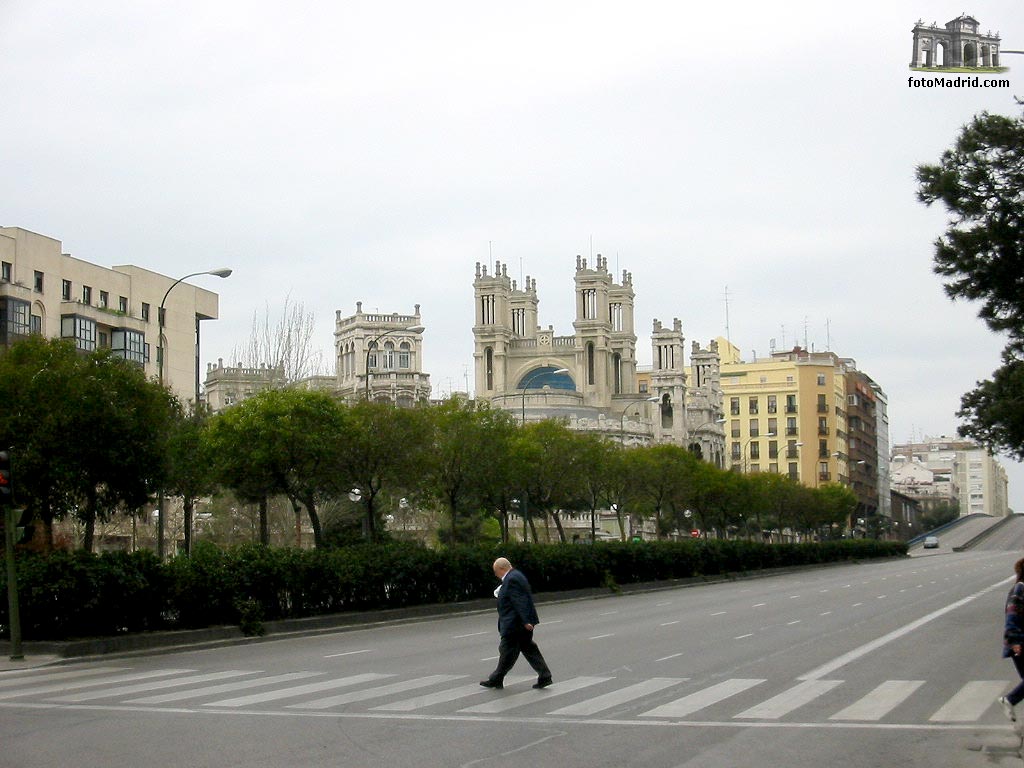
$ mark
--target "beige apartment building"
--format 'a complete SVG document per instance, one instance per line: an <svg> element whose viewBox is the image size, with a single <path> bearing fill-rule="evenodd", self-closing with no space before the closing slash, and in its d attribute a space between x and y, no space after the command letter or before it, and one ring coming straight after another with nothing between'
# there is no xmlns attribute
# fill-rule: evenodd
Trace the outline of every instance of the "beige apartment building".
<svg viewBox="0 0 1024 768"><path fill-rule="evenodd" d="M941 504L957 504L961 516L972 514L985 514L997 517L1009 515L1007 474L997 458L985 449L972 442L962 439L940 436L924 438L920 441L898 444L893 447L893 464L892 481L893 489L919 501L923 508L929 509Z"/></svg>
<svg viewBox="0 0 1024 768"><path fill-rule="evenodd" d="M117 355L142 365L148 375L159 379L159 360L164 349L163 380L183 402L194 400L198 391L200 323L218 317L218 295L212 292L175 279L134 265L104 267L64 254L61 241L17 227L0 227L0 345L5 346L30 333L73 339L78 348L85 351L108 347ZM163 302L163 342L161 346L159 309Z"/></svg>

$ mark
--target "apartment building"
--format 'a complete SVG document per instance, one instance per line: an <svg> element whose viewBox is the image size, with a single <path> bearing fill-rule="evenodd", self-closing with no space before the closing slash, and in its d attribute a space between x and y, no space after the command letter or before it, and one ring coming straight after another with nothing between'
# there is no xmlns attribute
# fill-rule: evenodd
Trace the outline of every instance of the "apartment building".
<svg viewBox="0 0 1024 768"><path fill-rule="evenodd" d="M892 483L894 489L920 501L925 509L941 504L957 503L961 516L980 513L1000 517L1009 514L1007 474L997 458L986 449L970 441L943 436L927 437L920 441L898 444L893 447L893 460Z"/></svg>
<svg viewBox="0 0 1024 768"><path fill-rule="evenodd" d="M63 251L61 241L17 227L0 227L0 346L6 346L31 333L72 339L81 351L109 348L114 354L141 365L149 376L159 379L161 358L163 362L162 379L183 402L194 400L199 390L200 322L218 318L218 294L178 280L134 265L104 267L78 259ZM160 343L161 321L164 341Z"/></svg>

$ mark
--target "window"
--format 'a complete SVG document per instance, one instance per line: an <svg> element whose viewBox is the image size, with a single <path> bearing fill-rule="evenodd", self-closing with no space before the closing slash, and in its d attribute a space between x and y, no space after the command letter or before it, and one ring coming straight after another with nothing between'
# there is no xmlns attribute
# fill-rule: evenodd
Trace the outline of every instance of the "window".
<svg viewBox="0 0 1024 768"><path fill-rule="evenodd" d="M597 293L596 289L585 289L582 291L583 307L583 319L597 319Z"/></svg>
<svg viewBox="0 0 1024 768"><path fill-rule="evenodd" d="M777 395L768 395L767 400L767 413L772 414L777 413Z"/></svg>
<svg viewBox="0 0 1024 768"><path fill-rule="evenodd" d="M4 261L0 263L0 278L5 282L12 282L13 265L8 262Z"/></svg>
<svg viewBox="0 0 1024 768"><path fill-rule="evenodd" d="M817 384L820 386L825 386L826 382L826 375L820 372L817 376Z"/></svg>
<svg viewBox="0 0 1024 768"><path fill-rule="evenodd" d="M731 456L732 460L736 461L740 460L741 456L741 444L737 442L733 442L731 445Z"/></svg>
<svg viewBox="0 0 1024 768"><path fill-rule="evenodd" d="M486 388L489 391L494 389L493 372L493 349L489 347L485 351L485 366Z"/></svg>
<svg viewBox="0 0 1024 768"><path fill-rule="evenodd" d="M399 362L399 369L409 369L411 366L411 346L409 342L402 342L400 345L398 358Z"/></svg>
<svg viewBox="0 0 1024 768"><path fill-rule="evenodd" d="M740 397L730 397L730 413L735 416L740 414Z"/></svg>
<svg viewBox="0 0 1024 768"><path fill-rule="evenodd" d="M749 450L749 456L751 460L756 460L760 459L760 448L759 443L755 441L750 443Z"/></svg>
<svg viewBox="0 0 1024 768"><path fill-rule="evenodd" d="M526 310L523 308L516 308L512 310L512 331L514 335L523 336L525 335L525 328Z"/></svg>
<svg viewBox="0 0 1024 768"><path fill-rule="evenodd" d="M40 315L30 315L30 333L40 335L42 334L42 320Z"/></svg>
<svg viewBox="0 0 1024 768"><path fill-rule="evenodd" d="M819 394L817 397L817 413L828 413L828 408L825 394Z"/></svg>
<svg viewBox="0 0 1024 768"><path fill-rule="evenodd" d="M491 325L495 323L495 296L492 294L488 295L482 295L480 298L480 313L481 325Z"/></svg>
<svg viewBox="0 0 1024 768"><path fill-rule="evenodd" d="M82 303L87 305L91 305L92 301L92 287L84 285L82 287Z"/></svg>
<svg viewBox="0 0 1024 768"><path fill-rule="evenodd" d="M826 417L819 417L818 422L818 435L829 435L829 430Z"/></svg>
<svg viewBox="0 0 1024 768"><path fill-rule="evenodd" d="M610 306L610 318L612 331L623 331L623 322L622 303L612 303Z"/></svg>
<svg viewBox="0 0 1024 768"><path fill-rule="evenodd" d="M383 367L386 370L393 370L395 358L394 353L395 348L393 342L388 341L384 344Z"/></svg>
<svg viewBox="0 0 1024 768"><path fill-rule="evenodd" d="M796 395L791 394L786 396L786 413L797 413L797 402Z"/></svg>
<svg viewBox="0 0 1024 768"><path fill-rule="evenodd" d="M76 315L63 315L61 326L61 337L74 339L77 348L84 351L92 351L96 349L97 330L95 321Z"/></svg>
<svg viewBox="0 0 1024 768"><path fill-rule="evenodd" d="M589 385L595 385L595 369L596 365L595 360L595 348L593 342L588 342L586 349L587 357L587 377Z"/></svg>
<svg viewBox="0 0 1024 768"><path fill-rule="evenodd" d="M752 437L759 437L759 419L751 419L749 422L749 435Z"/></svg>
<svg viewBox="0 0 1024 768"><path fill-rule="evenodd" d="M14 336L26 336L30 333L31 327L29 302L19 300L8 297L0 299L0 333L5 341L9 341Z"/></svg>
<svg viewBox="0 0 1024 768"><path fill-rule="evenodd" d="M775 418L769 418L767 426L768 426L768 432L775 435L779 434L777 419Z"/></svg>
<svg viewBox="0 0 1024 768"><path fill-rule="evenodd" d="M648 393L648 384L645 382L641 382L639 385L639 392L640 394L644 394Z"/></svg>
<svg viewBox="0 0 1024 768"><path fill-rule="evenodd" d="M372 369L377 367L377 342L371 342L368 348L367 359L367 372Z"/></svg>
<svg viewBox="0 0 1024 768"><path fill-rule="evenodd" d="M622 394L622 365L621 356L618 352L612 355L613 391L616 394Z"/></svg>
<svg viewBox="0 0 1024 768"><path fill-rule="evenodd" d="M128 311L128 301L127 297L119 296L119 302L118 311L127 315Z"/></svg>
<svg viewBox="0 0 1024 768"><path fill-rule="evenodd" d="M145 363L145 346L144 335L140 332L127 329L115 329L112 334L111 341L111 348L115 356L141 364Z"/></svg>
<svg viewBox="0 0 1024 768"><path fill-rule="evenodd" d="M748 414L758 414L759 410L758 398L755 396L749 398L748 407Z"/></svg>
<svg viewBox="0 0 1024 768"><path fill-rule="evenodd" d="M71 281L64 279L62 282L62 300L67 301L71 301L72 286Z"/></svg>
<svg viewBox="0 0 1024 768"><path fill-rule="evenodd" d="M741 435L740 420L735 419L730 421L730 431L731 437L735 438L739 438Z"/></svg>
<svg viewBox="0 0 1024 768"><path fill-rule="evenodd" d="M34 290L42 294L44 285L44 273L40 271L34 271Z"/></svg>
<svg viewBox="0 0 1024 768"><path fill-rule="evenodd" d="M786 436L795 436L798 434L797 421L795 417L787 417Z"/></svg>
<svg viewBox="0 0 1024 768"><path fill-rule="evenodd" d="M770 440L768 444L769 458L772 459L777 459L779 451L778 450L778 441L774 440ZM773 471L778 472L777 468Z"/></svg>
<svg viewBox="0 0 1024 768"><path fill-rule="evenodd" d="M142 319L149 322L150 316L150 304L143 302L141 306L141 311Z"/></svg>
<svg viewBox="0 0 1024 768"><path fill-rule="evenodd" d="M99 295L99 307L104 308L108 308L109 302L109 292L100 290Z"/></svg>

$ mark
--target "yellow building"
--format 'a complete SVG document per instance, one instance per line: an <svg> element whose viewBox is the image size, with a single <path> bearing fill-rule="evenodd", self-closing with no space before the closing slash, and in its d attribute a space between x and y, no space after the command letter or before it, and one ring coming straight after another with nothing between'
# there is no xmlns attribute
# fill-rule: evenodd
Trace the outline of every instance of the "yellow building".
<svg viewBox="0 0 1024 768"><path fill-rule="evenodd" d="M717 343L721 354L721 383L723 394L728 466L745 473L766 471L785 474L812 488L827 482L849 483L849 459L847 439L846 378L848 363L831 352L809 352L798 347L786 352L775 352L768 358L744 362L735 346L720 338Z"/></svg>

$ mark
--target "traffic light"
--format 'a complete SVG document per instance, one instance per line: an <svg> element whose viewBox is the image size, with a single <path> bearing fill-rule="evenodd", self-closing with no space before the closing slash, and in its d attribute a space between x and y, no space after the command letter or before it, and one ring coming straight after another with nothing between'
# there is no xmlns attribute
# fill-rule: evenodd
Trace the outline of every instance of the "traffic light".
<svg viewBox="0 0 1024 768"><path fill-rule="evenodd" d="M11 504L13 491L10 460L10 456L8 451L0 451L0 505L7 505Z"/></svg>

